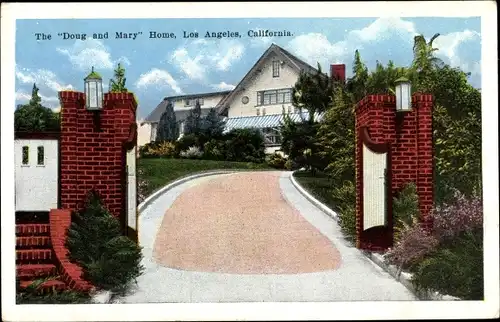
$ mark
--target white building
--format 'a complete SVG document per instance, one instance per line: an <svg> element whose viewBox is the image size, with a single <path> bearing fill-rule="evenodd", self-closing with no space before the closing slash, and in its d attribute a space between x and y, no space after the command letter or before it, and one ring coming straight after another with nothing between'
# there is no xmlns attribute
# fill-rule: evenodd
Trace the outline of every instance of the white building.
<svg viewBox="0 0 500 322"><path fill-rule="evenodd" d="M283 113L291 114L292 119L298 120L302 118L292 105L292 89L298 79L301 72L316 73L316 69L279 46L272 44L263 54L238 84L232 91L198 94L170 97L166 97L146 119L143 124L151 127L150 140L154 141L156 134L156 127L169 101L173 101L177 120L181 122L181 133L182 131L182 122L198 99L202 108L202 114L211 108L216 107L220 115L226 117L226 129L255 127L261 128L266 135L267 153L279 150L280 142L278 129ZM332 65L329 70L338 77L345 79L345 65Z"/></svg>

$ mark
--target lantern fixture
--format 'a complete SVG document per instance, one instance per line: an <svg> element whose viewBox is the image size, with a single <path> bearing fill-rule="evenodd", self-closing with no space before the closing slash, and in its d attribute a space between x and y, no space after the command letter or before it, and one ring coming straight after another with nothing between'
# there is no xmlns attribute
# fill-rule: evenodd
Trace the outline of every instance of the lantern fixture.
<svg viewBox="0 0 500 322"><path fill-rule="evenodd" d="M401 77L395 81L396 108L397 111L407 111L411 110L411 83L406 77Z"/></svg>
<svg viewBox="0 0 500 322"><path fill-rule="evenodd" d="M103 94L102 77L98 73L94 71L94 66L91 72L84 80L85 86L86 109L90 111L98 111L102 110L103 106Z"/></svg>

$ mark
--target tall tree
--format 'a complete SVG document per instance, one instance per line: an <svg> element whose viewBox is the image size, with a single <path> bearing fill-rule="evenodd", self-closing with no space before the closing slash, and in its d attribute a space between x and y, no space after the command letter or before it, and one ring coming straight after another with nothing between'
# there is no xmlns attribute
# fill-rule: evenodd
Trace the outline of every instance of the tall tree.
<svg viewBox="0 0 500 322"><path fill-rule="evenodd" d="M197 135L200 134L201 130L202 123L201 114L201 107L199 101L197 100L194 108L190 110L185 122L184 133L185 134L193 134Z"/></svg>
<svg viewBox="0 0 500 322"><path fill-rule="evenodd" d="M110 91L113 92L128 92L127 88L125 86L126 80L125 73L125 69L121 66L120 62L117 67L114 71L114 79L110 79Z"/></svg>
<svg viewBox="0 0 500 322"><path fill-rule="evenodd" d="M319 63L317 70L314 74L303 72L302 71L292 90L292 104L299 109L299 111L307 110L309 115L307 121L311 124L315 123L316 119L315 118L318 114L323 113L328 107L331 101L331 97L333 82L328 75L324 74Z"/></svg>
<svg viewBox="0 0 500 322"><path fill-rule="evenodd" d="M179 136L179 128L176 119L176 117L172 103L168 102L165 112L162 115L159 122L157 130L156 141L175 141Z"/></svg>
<svg viewBox="0 0 500 322"><path fill-rule="evenodd" d="M426 91L430 90L430 84L428 84L430 73L437 68L444 66L443 61L435 56L435 52L438 51L438 48L433 47L433 42L441 35L437 33L432 36L428 43L423 35L418 35L414 37L413 56L413 60L411 68L416 74L416 77L418 77L419 90Z"/></svg>
<svg viewBox="0 0 500 322"><path fill-rule="evenodd" d="M211 108L208 113L206 117L202 121L202 131L207 137L214 138L219 137L223 134L225 127L225 122L221 116L220 116L215 108Z"/></svg>
<svg viewBox="0 0 500 322"><path fill-rule="evenodd" d="M31 106L40 106L41 104L41 98L38 93L39 89L36 85L36 83L33 84L32 95L29 102L30 107Z"/></svg>
<svg viewBox="0 0 500 322"><path fill-rule="evenodd" d="M59 117L59 113L55 113L49 108L42 106L41 102L41 98L38 92L39 90L35 83L32 90L32 95L28 103L29 104L19 105L15 111L14 116L14 126L16 131L25 131L29 132L44 131L59 131L60 127Z"/></svg>
<svg viewBox="0 0 500 322"><path fill-rule="evenodd" d="M354 175L355 130L354 101L353 94L349 93L343 86L337 86L334 90L333 101L330 108L326 112L319 125L317 136L318 155L322 158L327 165L324 170L328 173L340 183L346 180L354 181Z"/></svg>
<svg viewBox="0 0 500 322"><path fill-rule="evenodd" d="M367 93L367 85L369 73L367 67L362 60L360 54L358 50L356 50L354 59L352 73L353 71L353 76L348 82L350 90L354 95L354 99L357 101L361 100Z"/></svg>

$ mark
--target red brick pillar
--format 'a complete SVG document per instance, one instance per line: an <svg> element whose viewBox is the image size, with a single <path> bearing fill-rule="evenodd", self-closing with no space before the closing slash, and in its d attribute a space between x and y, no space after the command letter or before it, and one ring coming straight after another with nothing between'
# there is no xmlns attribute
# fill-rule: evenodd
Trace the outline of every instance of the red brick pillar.
<svg viewBox="0 0 500 322"><path fill-rule="evenodd" d="M90 190L95 190L99 193L110 212L125 224L126 197L126 151L135 145L136 137L136 126L135 115L137 104L132 93L108 93L104 95L103 109L98 112L86 111L84 93L67 91L59 92L61 105L61 204L63 209L78 210L83 206L85 198Z"/></svg>
<svg viewBox="0 0 500 322"><path fill-rule="evenodd" d="M433 133L433 121L432 117L433 105L433 100L432 95L426 94L417 94L413 96L413 107L416 111L417 117L417 141L418 169L417 186L421 213L424 226L428 229L432 228L432 223L429 219L429 215L433 207L434 201L434 156Z"/></svg>
<svg viewBox="0 0 500 322"><path fill-rule="evenodd" d="M392 246L393 236L392 200L408 182L416 183L422 222L429 228L431 224L427 219L433 205L433 158L432 95L415 94L412 98L412 111L396 111L395 97L391 95L371 95L366 97L358 103L355 114L356 120L356 217L357 247L365 249L382 250ZM363 232L362 224L363 220L363 178L362 159L363 137L367 134L373 143L382 147L386 145L389 152L388 172L389 176L388 181L389 185L387 203L388 210L387 217L387 227L375 227Z"/></svg>

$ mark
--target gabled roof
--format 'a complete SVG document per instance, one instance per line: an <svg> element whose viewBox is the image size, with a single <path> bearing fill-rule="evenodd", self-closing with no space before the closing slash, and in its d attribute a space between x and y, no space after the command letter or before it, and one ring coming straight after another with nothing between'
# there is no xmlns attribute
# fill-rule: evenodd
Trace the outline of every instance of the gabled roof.
<svg viewBox="0 0 500 322"><path fill-rule="evenodd" d="M192 99L209 97L221 95L223 96L228 94L232 91L220 91L218 92L200 93L188 95L182 95L165 97L158 105L142 122L159 122L161 116L165 111L169 101L184 99ZM201 108L204 109L204 107Z"/></svg>
<svg viewBox="0 0 500 322"><path fill-rule="evenodd" d="M223 99L219 103L216 107L217 107L219 113L223 113L228 107L226 104L239 92L243 89L245 84L249 81L256 71L260 69L267 59L271 54L275 54L290 65L294 69L298 72L304 71L310 73L316 73L318 70L310 65L279 46L273 43L263 54L257 61L254 65L243 78L238 85L234 88L232 92ZM326 78L329 76L325 74Z"/></svg>

